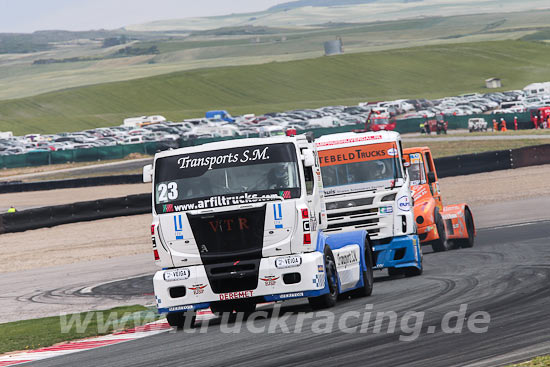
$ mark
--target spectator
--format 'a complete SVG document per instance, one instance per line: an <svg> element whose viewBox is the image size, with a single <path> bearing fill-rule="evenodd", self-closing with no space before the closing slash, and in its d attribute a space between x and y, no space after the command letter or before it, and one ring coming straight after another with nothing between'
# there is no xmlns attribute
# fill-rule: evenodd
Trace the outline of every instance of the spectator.
<svg viewBox="0 0 550 367"><path fill-rule="evenodd" d="M8 213L15 213L17 211L14 206L10 206L10 207L7 212Z"/></svg>

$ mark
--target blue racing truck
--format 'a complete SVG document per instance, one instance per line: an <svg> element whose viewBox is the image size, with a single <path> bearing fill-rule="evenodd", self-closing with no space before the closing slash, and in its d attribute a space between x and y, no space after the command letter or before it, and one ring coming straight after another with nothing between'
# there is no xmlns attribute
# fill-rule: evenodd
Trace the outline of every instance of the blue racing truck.
<svg viewBox="0 0 550 367"><path fill-rule="evenodd" d="M335 234L366 230L373 247L373 260L377 270L387 269L390 276L398 275L413 276L422 274L422 252L416 228L411 197L410 180L404 167L401 139L397 132L381 131L377 132L344 133L321 136L316 142L322 172L327 213L328 223L325 233L330 236Z"/></svg>

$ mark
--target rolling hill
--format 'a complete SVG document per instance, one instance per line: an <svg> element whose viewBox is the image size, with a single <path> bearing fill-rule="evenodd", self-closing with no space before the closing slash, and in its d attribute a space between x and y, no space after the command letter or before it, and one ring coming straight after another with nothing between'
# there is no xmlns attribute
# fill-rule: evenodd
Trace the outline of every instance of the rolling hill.
<svg viewBox="0 0 550 367"><path fill-rule="evenodd" d="M10 130L17 134L35 132L48 133L79 130L101 126L119 125L125 117L153 114L161 114L174 121L200 116L210 109L227 109L233 113L263 113L294 108L341 104L354 104L361 101L417 97L441 97L475 91L485 92L484 80L489 77L501 77L505 89L522 88L530 82L550 80L550 70L547 66L550 58L550 44L522 41L502 41L428 46L377 52L351 54L287 62L275 62L259 65L212 68L173 73L128 81L108 83L64 90L26 98L0 101L0 131Z"/></svg>

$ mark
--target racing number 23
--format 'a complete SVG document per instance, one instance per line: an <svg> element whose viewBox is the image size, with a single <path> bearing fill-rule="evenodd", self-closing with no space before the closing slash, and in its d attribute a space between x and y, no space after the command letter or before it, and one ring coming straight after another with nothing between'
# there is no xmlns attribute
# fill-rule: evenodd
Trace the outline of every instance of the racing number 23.
<svg viewBox="0 0 550 367"><path fill-rule="evenodd" d="M178 192L177 183L173 182L171 182L167 184L159 184L157 188L158 194L158 201L161 202L171 201L177 199L178 197Z"/></svg>

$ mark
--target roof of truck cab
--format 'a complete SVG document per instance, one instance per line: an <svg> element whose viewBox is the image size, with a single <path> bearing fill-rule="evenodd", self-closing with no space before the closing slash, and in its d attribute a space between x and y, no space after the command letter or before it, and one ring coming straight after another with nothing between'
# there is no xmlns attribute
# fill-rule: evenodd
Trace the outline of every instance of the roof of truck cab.
<svg viewBox="0 0 550 367"><path fill-rule="evenodd" d="M383 143L394 142L400 139L400 134L393 131L380 131L378 132L363 132L359 133L351 132L325 135L315 140L315 144L318 150L324 150L345 147Z"/></svg>
<svg viewBox="0 0 550 367"><path fill-rule="evenodd" d="M424 147L417 147L405 148L403 151L404 154L409 154L413 153L430 151L430 148L426 146L422 146Z"/></svg>
<svg viewBox="0 0 550 367"><path fill-rule="evenodd" d="M217 141L194 146L163 151L156 154L155 159L176 155L185 154L208 151L213 151L241 147L282 143L306 142L306 138L302 135L292 137L284 136L280 136L261 138L229 139L231 140Z"/></svg>

